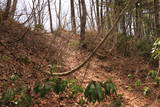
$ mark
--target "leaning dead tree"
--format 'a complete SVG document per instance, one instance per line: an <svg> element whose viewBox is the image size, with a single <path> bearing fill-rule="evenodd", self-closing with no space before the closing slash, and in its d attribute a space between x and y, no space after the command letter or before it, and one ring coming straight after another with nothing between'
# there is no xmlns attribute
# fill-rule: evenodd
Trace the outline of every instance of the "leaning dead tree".
<svg viewBox="0 0 160 107"><path fill-rule="evenodd" d="M72 70L61 73L53 73L50 75L57 76L64 76L68 75L77 71L81 68L90 60L91 60L91 59L97 51L102 45L105 41L112 33L117 25L121 18L130 7L138 1L139 0L130 0L128 3L120 13L116 20L115 21L113 25L106 35L105 36L99 43L89 56L80 64L74 68Z"/></svg>

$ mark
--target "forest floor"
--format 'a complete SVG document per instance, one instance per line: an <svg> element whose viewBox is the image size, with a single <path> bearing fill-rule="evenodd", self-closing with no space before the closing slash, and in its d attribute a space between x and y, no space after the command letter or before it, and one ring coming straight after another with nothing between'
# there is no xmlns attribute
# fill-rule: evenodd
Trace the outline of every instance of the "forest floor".
<svg viewBox="0 0 160 107"><path fill-rule="evenodd" d="M145 97L143 94L142 88L143 87L139 88L128 89L129 85L134 86L135 82L133 81L143 78L146 84L148 78L145 78L145 74L146 76L149 69L150 70L151 68L143 59L142 57L124 57L120 55L115 55L107 54L107 56L106 57L102 59L97 56L94 56L92 60L87 63L86 66L81 69L72 75L71 77L74 78L79 81L84 86L85 86L91 81L104 81L108 79L112 79L116 85L119 94L124 94L124 96L123 96L126 107L160 107L160 102L159 102L155 99L156 93L153 93L153 95L149 97ZM63 57L65 66L70 67L68 68L73 68L76 66L87 57L90 52L84 49L80 49L75 45L65 45L69 47L63 48L65 53ZM78 36L77 38L75 35L67 35L62 37L67 38L63 40L67 40L68 44L73 44L70 42L75 42L75 44L78 40ZM105 104L108 104L109 100L106 100L106 101L99 104L88 104L88 107L105 107ZM136 76L134 79L129 79L127 75L132 74Z"/></svg>
<svg viewBox="0 0 160 107"><path fill-rule="evenodd" d="M5 89L10 88L24 84L29 86L32 90L37 81L42 81L49 77L42 72L40 72L49 69L45 66L42 70L38 71L32 68L40 65L48 65L56 62L64 68L60 68L61 72L69 70L77 65L87 57L89 53L92 53L86 49L81 49L77 46L79 39L78 35L73 35L65 31L55 38L52 34L48 33L44 34L38 33L27 33L26 36L17 41L17 38L20 38L27 29L18 25L13 27L9 24L13 29L6 26L0 27L0 43L4 43L0 45L0 76L1 74L0 83L0 98ZM116 54L106 54L106 58L100 58L96 55L83 67L78 71L70 75L61 78L70 79L76 79L81 84L85 87L91 80L98 81L104 81L111 78L116 85L118 94L123 94L123 101L126 107L160 107L160 101L158 100L160 96L159 87L157 87L152 84L147 85L152 91L149 96L143 96L143 86L137 87L135 85L135 80L141 79L143 83L150 83L150 81L147 77L148 71L152 69L150 65L140 57L124 57L120 55ZM46 97L42 98L36 97L36 95L32 93L34 97L33 106L36 107L79 107L78 102L82 94L72 98L70 98L67 94L57 95L53 92L50 92ZM111 102L109 98L102 102L93 104L91 103L87 103L83 106L90 107L105 107L105 105ZM20 78L17 82L13 82L9 79L13 74L17 74L21 75L21 80ZM134 75L134 78L127 78L130 74ZM18 30L15 32L15 28L20 30ZM15 43L12 43L13 39ZM8 44L4 46L3 44ZM26 60L25 58L29 58Z"/></svg>

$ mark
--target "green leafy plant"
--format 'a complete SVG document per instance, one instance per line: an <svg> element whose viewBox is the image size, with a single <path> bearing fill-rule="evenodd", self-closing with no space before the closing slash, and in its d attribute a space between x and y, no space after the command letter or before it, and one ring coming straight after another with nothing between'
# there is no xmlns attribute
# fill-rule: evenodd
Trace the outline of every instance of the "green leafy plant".
<svg viewBox="0 0 160 107"><path fill-rule="evenodd" d="M6 55L2 55L4 56L1 56L1 60L6 61L10 60L12 58Z"/></svg>
<svg viewBox="0 0 160 107"><path fill-rule="evenodd" d="M79 93L82 93L84 90L82 86L80 84L79 86L76 80L69 80L69 85L68 85L71 90L72 94L75 95Z"/></svg>
<svg viewBox="0 0 160 107"><path fill-rule="evenodd" d="M118 97L119 98L115 98L112 102L111 104L112 106L110 107L125 107L125 105L123 103L122 99Z"/></svg>
<svg viewBox="0 0 160 107"><path fill-rule="evenodd" d="M134 75L132 74L128 74L128 78L134 78Z"/></svg>
<svg viewBox="0 0 160 107"><path fill-rule="evenodd" d="M136 86L139 87L143 84L142 83L141 80L138 79L135 83Z"/></svg>
<svg viewBox="0 0 160 107"><path fill-rule="evenodd" d="M36 24L35 26L35 30L44 30L44 28L43 24Z"/></svg>
<svg viewBox="0 0 160 107"><path fill-rule="evenodd" d="M156 77L155 80L156 84L159 85L160 85L160 77Z"/></svg>
<svg viewBox="0 0 160 107"><path fill-rule="evenodd" d="M18 59L20 63L25 64L29 64L29 62L30 62L28 57L26 56L22 56L24 55L20 56L19 57Z"/></svg>
<svg viewBox="0 0 160 107"><path fill-rule="evenodd" d="M97 100L99 102L103 100L104 98L104 92L99 82L93 81L91 81L86 88L84 93L86 98L88 99L88 101L95 103Z"/></svg>
<svg viewBox="0 0 160 107"><path fill-rule="evenodd" d="M79 101L79 105L83 106L86 102L82 96Z"/></svg>
<svg viewBox="0 0 160 107"><path fill-rule="evenodd" d="M83 89L80 85L74 84L71 86L72 93L73 95L83 92Z"/></svg>
<svg viewBox="0 0 160 107"><path fill-rule="evenodd" d="M160 38L159 38L154 42L152 50L152 55L154 58L155 59L160 57Z"/></svg>
<svg viewBox="0 0 160 107"><path fill-rule="evenodd" d="M44 97L51 89L52 87L49 85L44 83L42 84L38 83L34 89L35 93L39 94L41 96L39 97Z"/></svg>
<svg viewBox="0 0 160 107"><path fill-rule="evenodd" d="M143 90L143 95L145 96L149 95L150 91L150 88L148 87L144 87Z"/></svg>
<svg viewBox="0 0 160 107"><path fill-rule="evenodd" d="M37 64L34 64L32 68L34 71L41 71L41 65Z"/></svg>
<svg viewBox="0 0 160 107"><path fill-rule="evenodd" d="M116 86L113 82L112 80L108 80L106 81L102 84L102 85L105 90L105 94L109 96L113 94L116 94Z"/></svg>
<svg viewBox="0 0 160 107"><path fill-rule="evenodd" d="M67 86L68 82L65 80L60 79L62 78L55 78L49 82L53 82L53 86L52 87L55 93L60 94L58 93L63 93L65 90Z"/></svg>
<svg viewBox="0 0 160 107"><path fill-rule="evenodd" d="M14 74L10 76L10 80L16 81L16 80L20 79L21 76L17 74Z"/></svg>
<svg viewBox="0 0 160 107"><path fill-rule="evenodd" d="M29 107L32 103L32 97L28 91L28 89L23 87L19 87L21 88L9 88L5 91L7 92L4 92L2 97L0 101L1 105L9 106L18 107Z"/></svg>
<svg viewBox="0 0 160 107"><path fill-rule="evenodd" d="M50 70L51 73L56 72L57 72L57 65L55 64L51 64L50 66L49 64Z"/></svg>
<svg viewBox="0 0 160 107"><path fill-rule="evenodd" d="M150 70L152 71L149 71L148 75L153 79L154 79L158 76L158 72L154 70Z"/></svg>

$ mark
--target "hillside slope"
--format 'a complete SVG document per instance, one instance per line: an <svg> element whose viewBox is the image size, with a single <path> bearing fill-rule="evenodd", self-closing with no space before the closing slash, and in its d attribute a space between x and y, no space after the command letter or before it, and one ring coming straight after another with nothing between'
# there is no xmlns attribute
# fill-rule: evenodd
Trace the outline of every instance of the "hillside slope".
<svg viewBox="0 0 160 107"><path fill-rule="evenodd" d="M29 92L33 97L33 107L79 107L80 105L78 104L79 100L82 95L75 97L71 97L66 94L58 95L51 91L45 98L40 98L35 95L32 91L36 83L52 77L43 73L49 69L49 65L56 64L64 67L58 69L58 72L62 72L70 69L77 65L86 58L86 57L90 52L86 50L79 49L77 45L78 44L78 40L77 36L73 36L66 32L64 32L56 38L51 34L47 33L45 34L33 32L19 23L12 21L4 23L6 24L0 26L0 76L1 74L0 83L0 97L7 88L11 88L24 85L30 88ZM141 79L145 83L149 83L150 81L146 76L148 72L151 68L142 58L138 57L137 58L133 57L123 57L119 55L113 55L107 54L107 58L100 59L96 56L84 67L79 71L63 78L72 79L76 79L81 84L85 87L91 80L97 81L101 81L106 80L110 78L115 82L119 94L124 94L123 99L126 107L160 107L160 102L157 101L157 95L159 98L159 87L155 87L154 84L148 86L153 90L150 96L146 97L143 94L143 87L135 87L135 80ZM106 98L104 102L93 104L87 103L83 106L92 107L105 107L105 104L109 104L110 100ZM12 82L11 78L17 74L20 78L16 81ZM131 74L136 76L133 78L127 78ZM132 86L132 88L129 87Z"/></svg>

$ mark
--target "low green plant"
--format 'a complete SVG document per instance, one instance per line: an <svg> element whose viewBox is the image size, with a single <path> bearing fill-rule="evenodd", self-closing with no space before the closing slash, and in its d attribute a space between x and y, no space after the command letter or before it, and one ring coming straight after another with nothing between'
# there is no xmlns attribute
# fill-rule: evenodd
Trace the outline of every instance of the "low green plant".
<svg viewBox="0 0 160 107"><path fill-rule="evenodd" d="M4 56L1 56L1 60L6 61L10 60L12 58L6 55L2 55Z"/></svg>
<svg viewBox="0 0 160 107"><path fill-rule="evenodd" d="M34 71L41 71L41 65L37 64L34 64L32 68Z"/></svg>
<svg viewBox="0 0 160 107"><path fill-rule="evenodd" d="M144 87L143 90L143 95L146 96L150 94L150 88L148 87Z"/></svg>
<svg viewBox="0 0 160 107"><path fill-rule="evenodd" d="M46 83L41 84L39 83L37 84L36 85L34 89L35 93L40 95L40 97L45 97L45 96L52 88L53 87Z"/></svg>
<svg viewBox="0 0 160 107"><path fill-rule="evenodd" d="M134 75L132 74L128 74L128 78L134 78Z"/></svg>
<svg viewBox="0 0 160 107"><path fill-rule="evenodd" d="M65 90L67 86L68 82L65 80L60 79L62 78L56 78L54 79L53 80L54 84L53 85L53 89L55 93L60 94L58 93L63 93Z"/></svg>
<svg viewBox="0 0 160 107"><path fill-rule="evenodd" d="M39 31L40 30L44 30L44 25L42 24L36 24L35 26L35 30Z"/></svg>
<svg viewBox="0 0 160 107"><path fill-rule="evenodd" d="M158 76L158 72L154 70L150 70L152 71L149 71L148 76L152 78L153 79L154 79Z"/></svg>
<svg viewBox="0 0 160 107"><path fill-rule="evenodd" d="M142 83L140 79L138 79L135 83L136 86L139 87L143 84Z"/></svg>
<svg viewBox="0 0 160 107"><path fill-rule="evenodd" d="M151 57L152 45L154 41L152 41L154 40L148 37L144 37L144 38L137 40L136 47L140 56L142 56L148 59L152 58Z"/></svg>
<svg viewBox="0 0 160 107"><path fill-rule="evenodd" d="M75 40L74 41L70 41L68 44L68 46L73 47L79 47L80 43L79 41Z"/></svg>
<svg viewBox="0 0 160 107"><path fill-rule="evenodd" d="M43 83L40 84L40 83L37 84L34 89L35 93L39 94L41 97L46 97L44 96L52 90L56 93L59 94L64 92L67 86L67 81L65 80L60 79L62 78L55 78L48 80Z"/></svg>
<svg viewBox="0 0 160 107"><path fill-rule="evenodd" d="M49 64L50 70L51 73L57 72L57 65L55 64L51 64L50 66Z"/></svg>
<svg viewBox="0 0 160 107"><path fill-rule="evenodd" d="M23 55L21 57L20 55L18 59L20 63L25 64L29 64L30 62L28 57Z"/></svg>
<svg viewBox="0 0 160 107"><path fill-rule="evenodd" d="M160 38L159 38L154 42L152 50L152 55L154 58L154 59L158 58L159 60L160 56Z"/></svg>
<svg viewBox="0 0 160 107"><path fill-rule="evenodd" d="M109 80L105 81L102 85L105 91L105 94L108 96L115 94L116 94L116 86L110 78Z"/></svg>
<svg viewBox="0 0 160 107"><path fill-rule="evenodd" d="M99 102L104 100L104 92L102 88L100 83L95 81L91 81L86 88L84 93L86 98L88 99L88 101L95 103L97 100Z"/></svg>
<svg viewBox="0 0 160 107"><path fill-rule="evenodd" d="M71 90L73 95L75 95L79 93L82 93L83 91L83 90L82 86L81 86L77 84L73 84L72 86L71 84Z"/></svg>
<svg viewBox="0 0 160 107"><path fill-rule="evenodd" d="M86 102L84 98L82 96L79 101L79 105L83 106Z"/></svg>
<svg viewBox="0 0 160 107"><path fill-rule="evenodd" d="M14 75L13 73L10 77L10 80L15 81L21 78L21 75L20 75L16 73Z"/></svg>
<svg viewBox="0 0 160 107"><path fill-rule="evenodd" d="M0 105L15 107L29 107L32 103L32 97L30 93L29 93L27 88L23 87L18 88L20 87L16 88L9 88L4 92L0 101Z"/></svg>
<svg viewBox="0 0 160 107"><path fill-rule="evenodd" d="M123 103L122 99L118 98L117 98L113 100L111 104L112 106L110 107L125 107L125 105Z"/></svg>

